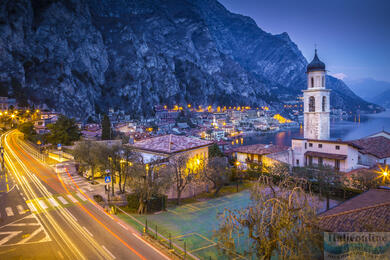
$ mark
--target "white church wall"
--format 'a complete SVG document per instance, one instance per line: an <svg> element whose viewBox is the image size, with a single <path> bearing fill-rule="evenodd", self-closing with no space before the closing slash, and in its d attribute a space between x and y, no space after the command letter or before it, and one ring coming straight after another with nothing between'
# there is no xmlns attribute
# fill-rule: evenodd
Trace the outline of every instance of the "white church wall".
<svg viewBox="0 0 390 260"><path fill-rule="evenodd" d="M306 142L306 140L302 140L294 139L292 141L292 147L293 153L292 160L293 166L301 167L305 166L305 161L304 156L305 150L304 146Z"/></svg>

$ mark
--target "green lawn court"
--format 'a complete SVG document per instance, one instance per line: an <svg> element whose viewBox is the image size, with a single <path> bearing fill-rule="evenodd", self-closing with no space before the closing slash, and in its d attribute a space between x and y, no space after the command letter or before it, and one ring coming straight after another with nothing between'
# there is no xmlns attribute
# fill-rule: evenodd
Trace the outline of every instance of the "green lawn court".
<svg viewBox="0 0 390 260"><path fill-rule="evenodd" d="M185 205L179 207L171 208L166 212L144 216L132 215L142 223L147 219L149 228L155 229L156 225L158 232L167 238L171 235L172 241L183 248L186 241L186 250L200 259L246 259L242 256L237 254L229 257L218 250L216 242L213 237L213 231L218 228L218 213L223 212L224 208L235 209L246 207L250 202L250 193L248 190L237 193L217 198ZM130 218L123 214L117 215L140 230L144 228ZM247 241L241 239L240 244L240 251L247 248ZM331 207L339 202L331 200ZM323 200L322 205L323 210L326 202Z"/></svg>
<svg viewBox="0 0 390 260"><path fill-rule="evenodd" d="M132 214L144 224L147 217L148 227L155 229L156 224L158 232L168 238L170 233L173 242L184 248L184 240L186 243L186 247L189 252L201 259L227 259L227 255L221 255L216 246L217 245L213 238L213 230L216 230L218 226L217 214L221 212L226 208L235 209L247 206L250 201L249 191L245 191L235 194L190 204L168 209L168 211L153 215L141 216ZM140 226L124 214L119 214L118 216L134 225ZM245 259L237 255L231 259Z"/></svg>

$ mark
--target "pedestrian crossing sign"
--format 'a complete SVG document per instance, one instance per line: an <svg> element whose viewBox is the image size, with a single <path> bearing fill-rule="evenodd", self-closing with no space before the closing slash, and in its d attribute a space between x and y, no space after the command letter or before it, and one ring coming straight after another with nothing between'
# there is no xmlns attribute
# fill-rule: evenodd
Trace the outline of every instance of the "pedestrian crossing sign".
<svg viewBox="0 0 390 260"><path fill-rule="evenodd" d="M110 177L109 175L105 177L105 183L111 183L111 175Z"/></svg>

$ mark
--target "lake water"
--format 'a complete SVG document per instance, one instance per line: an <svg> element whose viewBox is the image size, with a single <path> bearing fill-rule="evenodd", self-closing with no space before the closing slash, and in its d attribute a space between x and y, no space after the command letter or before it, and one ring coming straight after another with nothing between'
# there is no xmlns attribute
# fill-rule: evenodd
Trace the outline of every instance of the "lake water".
<svg viewBox="0 0 390 260"><path fill-rule="evenodd" d="M390 110L378 114L362 115L360 117L360 123L358 117L350 120L331 120L331 126L330 133L331 139L353 140L365 137L383 130L390 132ZM291 146L291 138L303 138L303 129L295 128L293 129L284 130L276 133L269 133L260 135L244 136L241 144L245 145L261 143L271 143L281 145ZM241 143L240 139L238 143Z"/></svg>

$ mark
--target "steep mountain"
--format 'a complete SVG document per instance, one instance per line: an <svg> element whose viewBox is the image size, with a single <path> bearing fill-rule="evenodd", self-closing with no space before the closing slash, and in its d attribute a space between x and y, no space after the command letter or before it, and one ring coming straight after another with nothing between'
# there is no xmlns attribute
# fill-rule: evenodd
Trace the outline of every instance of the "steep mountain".
<svg viewBox="0 0 390 260"><path fill-rule="evenodd" d="M111 107L139 115L150 115L155 104L173 105L178 103L259 106L267 103L277 106L280 100L294 98L306 84L305 69L307 62L299 50L286 33L273 35L261 30L251 18L231 13L215 0L42 0L3 0L0 4L0 95L14 95L22 103L31 102L44 104L67 114L83 118L90 114L99 113ZM326 85L332 89L332 105L353 112L358 108L369 111L373 106L359 98L341 81L329 76Z"/></svg>

